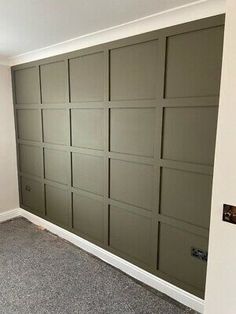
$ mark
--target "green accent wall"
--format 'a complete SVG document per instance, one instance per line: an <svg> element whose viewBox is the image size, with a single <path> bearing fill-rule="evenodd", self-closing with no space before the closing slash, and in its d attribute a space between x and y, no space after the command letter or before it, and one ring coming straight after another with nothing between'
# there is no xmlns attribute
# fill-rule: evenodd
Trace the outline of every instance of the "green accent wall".
<svg viewBox="0 0 236 314"><path fill-rule="evenodd" d="M19 190L21 207L62 227L124 258L158 276L198 296L203 297L207 262L190 255L193 247L207 252L213 168L223 44L224 16L216 16L116 41L33 62L12 67L13 89L18 157Z"/></svg>

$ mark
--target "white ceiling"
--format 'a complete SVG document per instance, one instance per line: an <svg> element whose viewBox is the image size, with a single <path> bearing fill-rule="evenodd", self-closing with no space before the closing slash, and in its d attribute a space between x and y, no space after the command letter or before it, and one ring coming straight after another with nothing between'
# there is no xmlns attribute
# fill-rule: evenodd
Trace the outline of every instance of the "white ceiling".
<svg viewBox="0 0 236 314"><path fill-rule="evenodd" d="M195 2L203 2L208 0L105 0L0 0L0 57L11 57L59 43L71 39L94 32L115 26L181 6L190 4Z"/></svg>

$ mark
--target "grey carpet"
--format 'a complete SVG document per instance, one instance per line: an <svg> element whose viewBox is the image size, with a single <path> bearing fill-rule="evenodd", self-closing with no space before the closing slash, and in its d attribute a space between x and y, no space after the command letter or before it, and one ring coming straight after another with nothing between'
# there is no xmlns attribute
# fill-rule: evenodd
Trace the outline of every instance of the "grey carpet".
<svg viewBox="0 0 236 314"><path fill-rule="evenodd" d="M164 295L134 280L120 271L79 249L71 244L48 232L40 229L23 218L19 218L0 224L0 314L49 313L110 313L163 313L167 314L172 313L194 313L194 312Z"/></svg>

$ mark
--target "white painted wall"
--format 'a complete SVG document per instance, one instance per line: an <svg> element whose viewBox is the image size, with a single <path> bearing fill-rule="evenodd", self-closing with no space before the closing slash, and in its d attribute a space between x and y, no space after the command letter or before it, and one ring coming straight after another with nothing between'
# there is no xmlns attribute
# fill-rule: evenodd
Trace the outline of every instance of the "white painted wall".
<svg viewBox="0 0 236 314"><path fill-rule="evenodd" d="M14 127L13 101L12 103L11 75L9 66L0 65L0 212L19 207L18 190L17 178L16 155L15 130Z"/></svg>
<svg viewBox="0 0 236 314"><path fill-rule="evenodd" d="M207 277L207 285L205 301L205 314L236 314L236 245L234 241L236 240L236 226L222 221L222 207L224 203L236 205L236 0L227 0L226 5L226 15L225 36L220 102L218 124L214 176L213 179L213 191L211 221L210 232L210 240L209 259Z"/></svg>

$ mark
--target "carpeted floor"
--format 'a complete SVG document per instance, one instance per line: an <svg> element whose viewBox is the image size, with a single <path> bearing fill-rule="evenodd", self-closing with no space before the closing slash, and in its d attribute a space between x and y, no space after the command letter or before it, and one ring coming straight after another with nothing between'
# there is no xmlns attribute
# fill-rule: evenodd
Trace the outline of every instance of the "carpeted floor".
<svg viewBox="0 0 236 314"><path fill-rule="evenodd" d="M111 314L116 313L162 313L167 314L194 313L194 312L164 295L134 280L120 271L90 255L67 242L48 232L40 229L23 218L19 218L0 224L0 314L51 313L63 314L70 313L107 313Z"/></svg>

